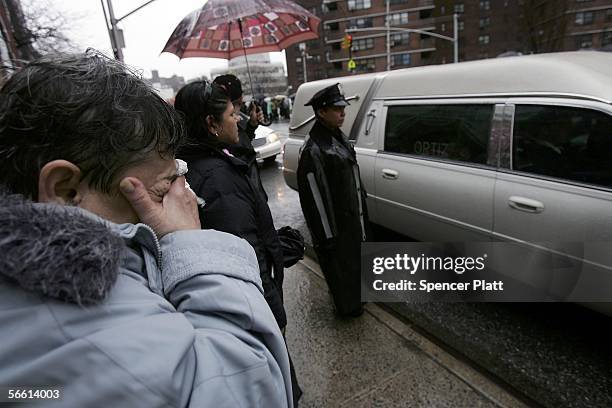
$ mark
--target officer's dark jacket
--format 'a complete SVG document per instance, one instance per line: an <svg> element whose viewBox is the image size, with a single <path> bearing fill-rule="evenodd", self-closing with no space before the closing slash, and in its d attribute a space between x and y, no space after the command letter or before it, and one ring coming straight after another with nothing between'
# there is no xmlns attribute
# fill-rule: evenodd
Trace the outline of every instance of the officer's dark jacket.
<svg viewBox="0 0 612 408"><path fill-rule="evenodd" d="M191 145L179 153L179 157L187 161L189 170L186 177L194 192L206 201L204 208L200 210L200 219L202 228L227 232L245 239L253 246L258 260L266 299L280 327L286 326L286 316L282 299L283 259L281 248L266 199L261 193L262 188L257 175L256 183L254 176L249 174L250 164L229 154L229 149L213 148L206 146Z"/></svg>
<svg viewBox="0 0 612 408"><path fill-rule="evenodd" d="M367 211L365 200L366 195L363 187L357 192L355 180L358 176L353 169L357 166L355 151L339 129L332 130L316 121L302 150L300 157L297 174L301 205L309 228L312 234L315 245L323 245L330 241L336 240L340 236L350 236L360 240L365 240L367 236ZM324 225L324 217L317 206L317 199L313 194L312 183L309 179L308 173L313 175L325 209L329 227L327 231ZM363 215L364 225L363 229L360 220L360 210ZM358 184L362 186L360 179Z"/></svg>

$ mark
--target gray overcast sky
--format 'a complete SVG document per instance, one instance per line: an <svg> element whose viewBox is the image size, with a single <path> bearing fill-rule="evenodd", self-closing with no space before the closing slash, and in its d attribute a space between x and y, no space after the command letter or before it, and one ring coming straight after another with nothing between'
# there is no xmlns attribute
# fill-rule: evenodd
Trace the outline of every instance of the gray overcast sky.
<svg viewBox="0 0 612 408"><path fill-rule="evenodd" d="M123 29L126 46L123 51L125 62L144 71L145 76L150 76L150 69L158 69L161 76L170 76L175 73L188 78L209 74L210 68L227 67L227 60L204 58L189 58L180 60L175 55L167 53L159 54L170 35L184 16L205 4L206 0L157 0L120 22L119 27ZM49 5L66 16L71 25L70 29L67 33L83 50L88 47L93 47L112 55L109 38L104 21L104 17L100 0L53 0ZM143 4L147 0L113 0L115 17L119 18ZM284 61L284 53L270 53L272 61Z"/></svg>

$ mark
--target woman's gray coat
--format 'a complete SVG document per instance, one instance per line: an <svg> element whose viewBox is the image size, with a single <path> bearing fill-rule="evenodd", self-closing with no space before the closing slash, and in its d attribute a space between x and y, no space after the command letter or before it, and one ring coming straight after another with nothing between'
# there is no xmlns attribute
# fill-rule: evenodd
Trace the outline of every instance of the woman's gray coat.
<svg viewBox="0 0 612 408"><path fill-rule="evenodd" d="M45 406L78 407L275 407L292 406L289 366L286 347L274 317L264 299L255 253L248 243L229 234L213 231L189 230L169 234L158 241L151 229L143 224L110 224L81 209L29 203L19 198L2 196L0 202L0 383L7 386L61 388L61 399L48 401Z"/></svg>

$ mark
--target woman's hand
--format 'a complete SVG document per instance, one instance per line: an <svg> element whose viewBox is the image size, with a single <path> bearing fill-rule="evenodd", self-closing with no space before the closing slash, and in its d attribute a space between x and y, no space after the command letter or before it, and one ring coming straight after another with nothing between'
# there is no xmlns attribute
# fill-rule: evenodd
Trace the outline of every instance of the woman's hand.
<svg viewBox="0 0 612 408"><path fill-rule="evenodd" d="M140 220L151 227L159 238L169 233L181 230L200 229L200 223L195 194L185 186L185 178L181 176L176 178L172 183L168 192L163 198L162 203L157 203L152 200L144 185L137 177L127 177L120 181L120 190L134 209Z"/></svg>

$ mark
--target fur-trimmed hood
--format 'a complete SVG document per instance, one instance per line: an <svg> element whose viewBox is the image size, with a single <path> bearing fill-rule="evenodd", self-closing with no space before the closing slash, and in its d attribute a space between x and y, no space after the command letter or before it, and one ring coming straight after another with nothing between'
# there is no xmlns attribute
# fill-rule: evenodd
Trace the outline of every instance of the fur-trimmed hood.
<svg viewBox="0 0 612 408"><path fill-rule="evenodd" d="M64 301L83 305L100 303L107 295L117 279L121 254L125 247L124 241L99 219L86 216L82 210L54 205L33 203L15 195L0 194L0 279L13 283L26 290Z"/></svg>

